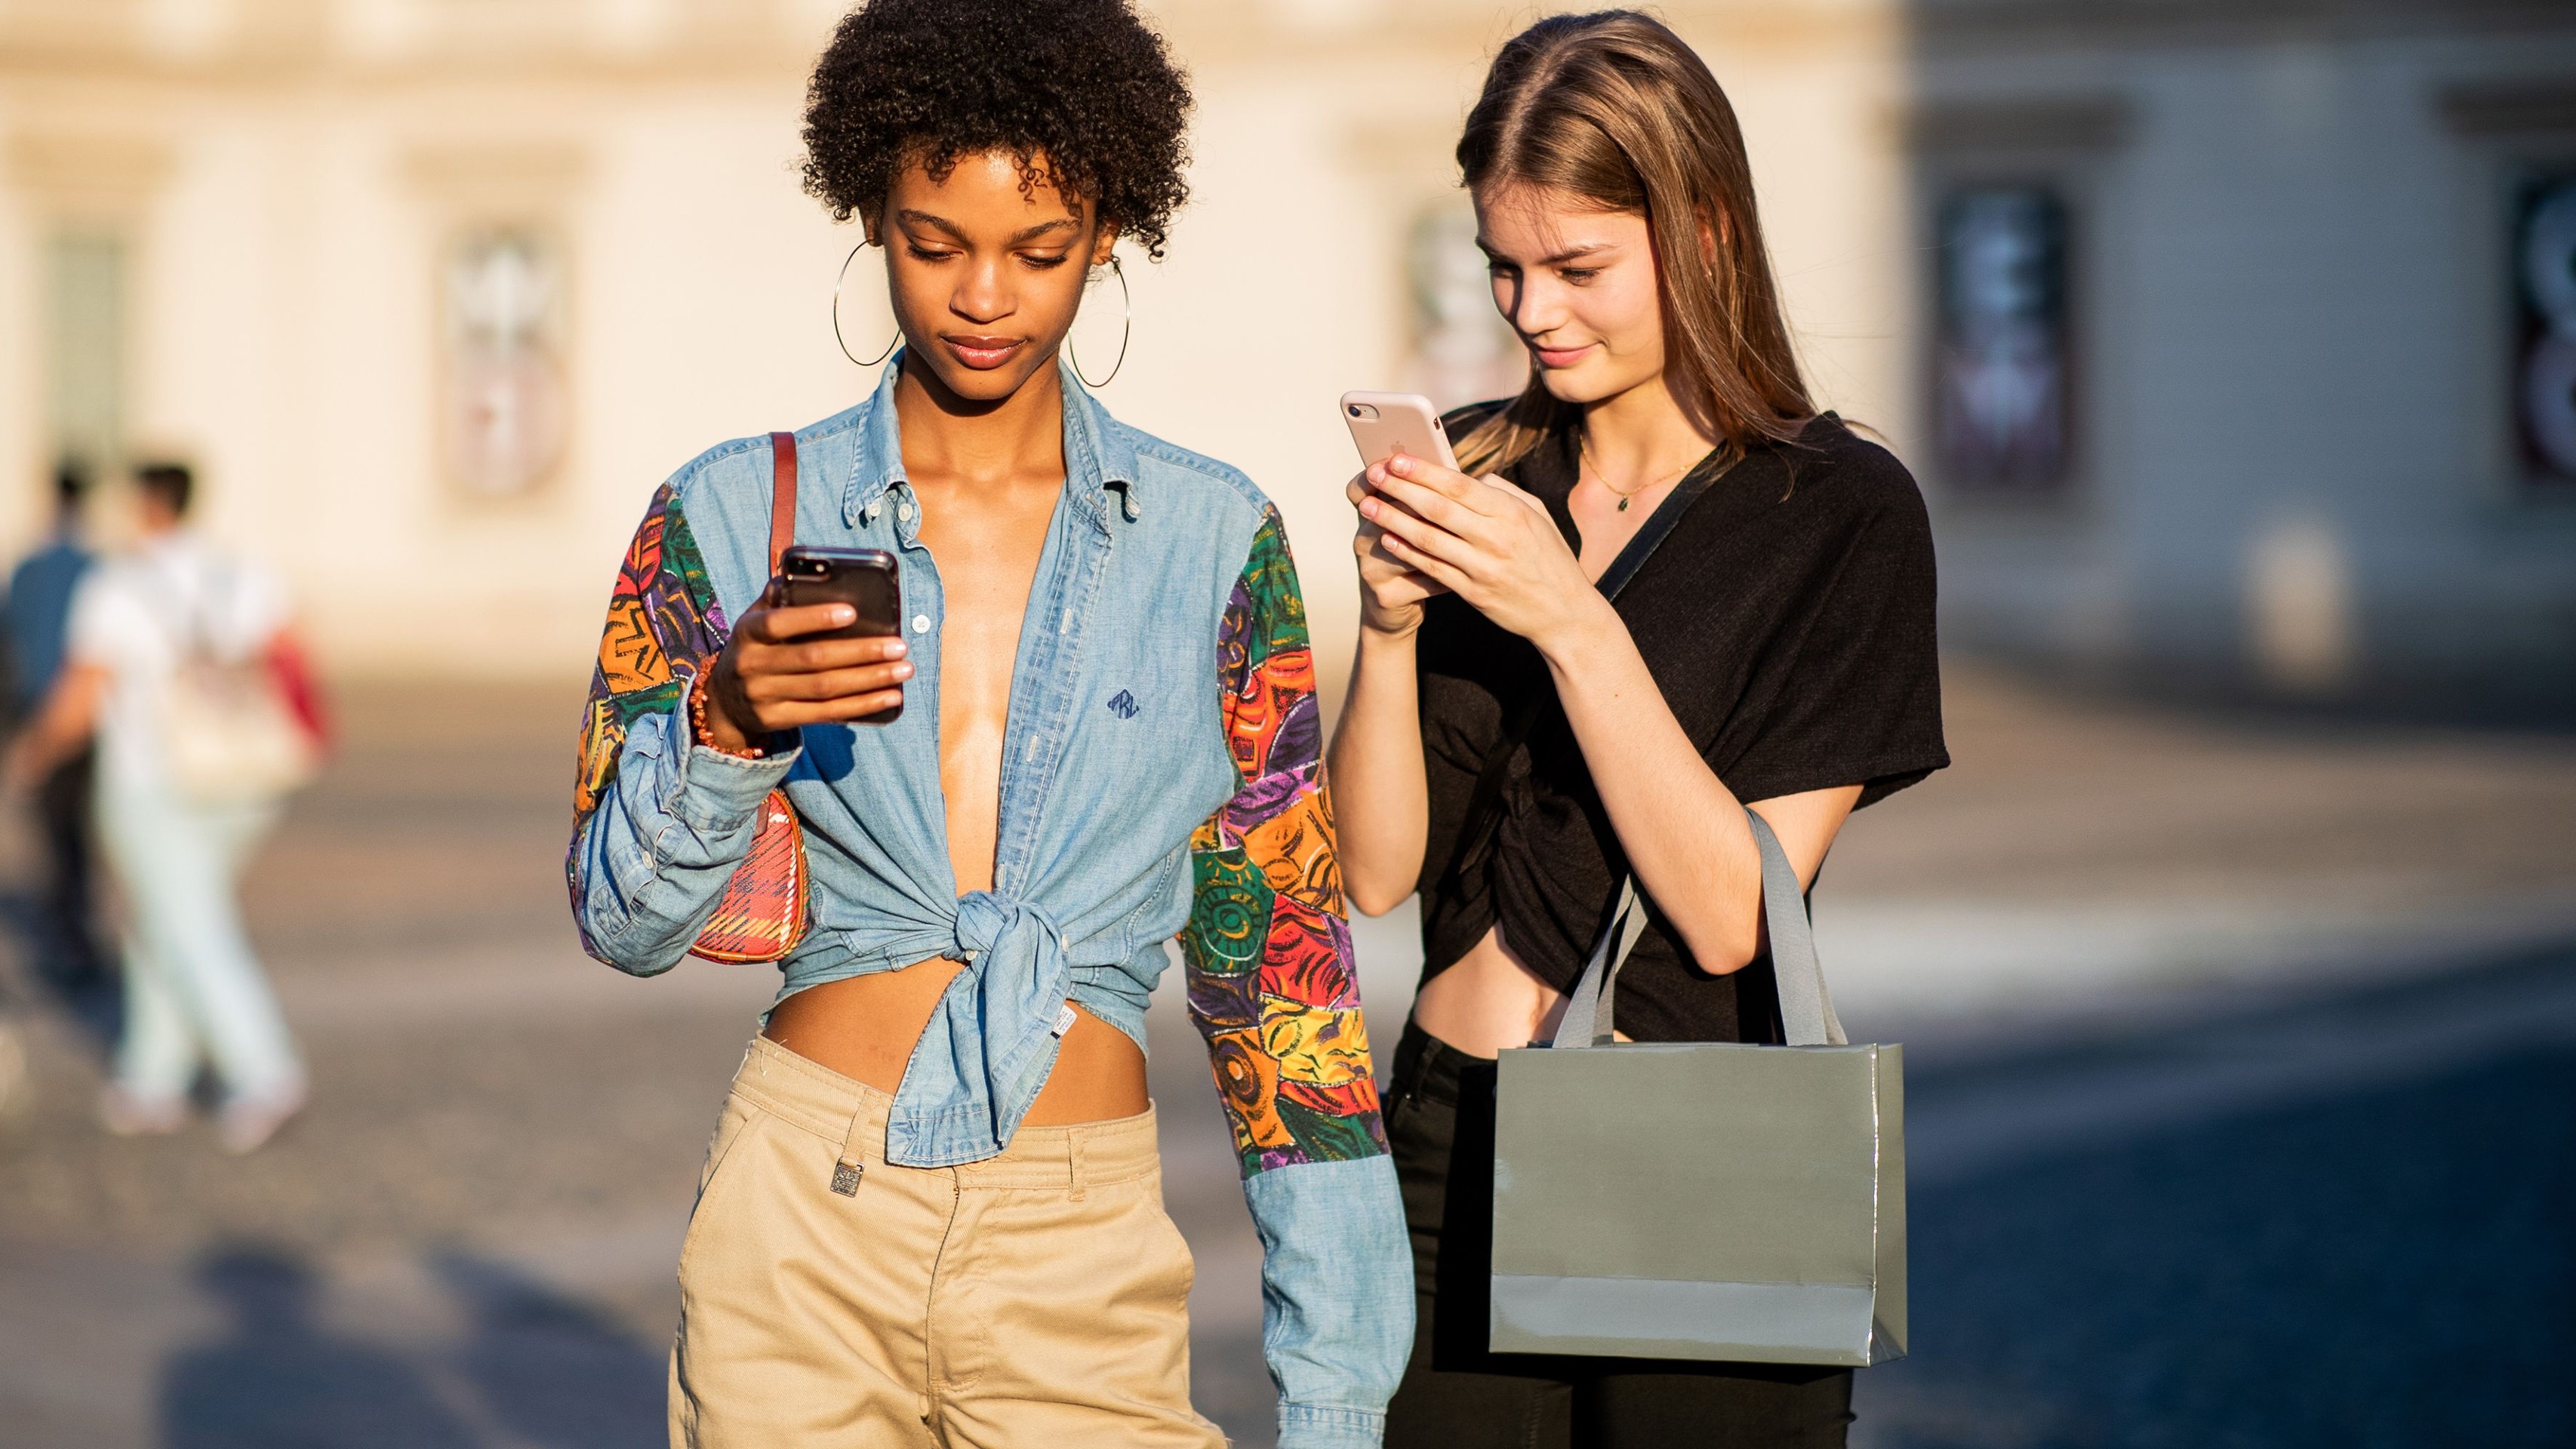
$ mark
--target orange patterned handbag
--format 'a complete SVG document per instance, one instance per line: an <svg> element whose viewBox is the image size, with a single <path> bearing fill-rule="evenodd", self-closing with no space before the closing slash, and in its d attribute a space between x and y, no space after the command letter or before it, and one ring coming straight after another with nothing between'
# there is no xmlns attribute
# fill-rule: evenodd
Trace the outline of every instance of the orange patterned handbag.
<svg viewBox="0 0 2576 1449"><path fill-rule="evenodd" d="M807 929L810 885L801 825L783 789L771 791L760 804L757 832L750 850L731 876L715 910L700 931L690 953L712 961L737 964L765 964L783 959L798 945ZM773 434L773 494L769 552L773 579L794 536L798 470L793 434L779 431Z"/></svg>

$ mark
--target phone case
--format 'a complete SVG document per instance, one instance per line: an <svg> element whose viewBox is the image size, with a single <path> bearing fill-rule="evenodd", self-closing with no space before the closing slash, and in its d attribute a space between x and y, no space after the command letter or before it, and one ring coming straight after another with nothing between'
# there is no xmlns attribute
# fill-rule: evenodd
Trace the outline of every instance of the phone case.
<svg viewBox="0 0 2576 1449"><path fill-rule="evenodd" d="M1362 391L1352 391L1341 396L1341 412L1365 467L1372 465L1399 451L1454 470L1457 465L1437 412L1427 399L1417 394Z"/></svg>
<svg viewBox="0 0 2576 1449"><path fill-rule="evenodd" d="M796 546L782 555L777 582L784 586L780 601L792 607L834 602L847 603L856 609L859 617L851 626L816 637L837 639L900 635L902 615L900 581L894 555L877 549L827 549ZM836 570L828 579L801 576L797 568L820 561Z"/></svg>

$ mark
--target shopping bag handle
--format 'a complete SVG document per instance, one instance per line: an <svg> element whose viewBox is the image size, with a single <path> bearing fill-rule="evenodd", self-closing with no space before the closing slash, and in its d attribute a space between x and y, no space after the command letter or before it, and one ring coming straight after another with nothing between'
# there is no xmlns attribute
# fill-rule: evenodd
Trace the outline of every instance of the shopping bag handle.
<svg viewBox="0 0 2576 1449"><path fill-rule="evenodd" d="M1846 1039L1827 992L1813 940L1812 925L1796 873L1767 821L1749 808L1745 811L1762 861L1764 911L1771 961L1788 1046L1843 1045ZM1559 1049L1610 1045L1614 1039L1615 983L1645 925L1644 899L1632 874L1623 878L1618 904L1568 1001L1550 1045Z"/></svg>

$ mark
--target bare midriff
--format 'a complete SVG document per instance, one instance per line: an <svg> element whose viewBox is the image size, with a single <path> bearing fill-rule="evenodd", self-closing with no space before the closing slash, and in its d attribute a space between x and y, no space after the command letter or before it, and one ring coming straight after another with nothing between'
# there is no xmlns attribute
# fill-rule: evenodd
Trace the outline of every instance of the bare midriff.
<svg viewBox="0 0 2576 1449"><path fill-rule="evenodd" d="M935 957L906 968L828 982L791 995L772 1012L764 1036L802 1057L889 1094L898 1090L914 1047L960 963ZM1109 1120L1136 1115L1148 1107L1144 1056L1129 1037L1076 1006L1076 1021L1063 1039L1055 1067L1024 1120L1027 1125L1045 1126Z"/></svg>
<svg viewBox="0 0 2576 1449"><path fill-rule="evenodd" d="M1411 1016L1424 1032L1450 1047L1474 1056L1492 1058L1502 1049L1526 1046L1554 1031L1568 997L1538 977L1511 951L1497 924L1462 958L1424 982L1415 1000Z"/></svg>
<svg viewBox="0 0 2576 1449"><path fill-rule="evenodd" d="M1531 972L1508 948L1497 925L1461 958L1424 982L1415 1000L1411 1016L1424 1032L1455 1049L1479 1057L1494 1057L1501 1049L1526 1046L1560 1013L1565 997Z"/></svg>

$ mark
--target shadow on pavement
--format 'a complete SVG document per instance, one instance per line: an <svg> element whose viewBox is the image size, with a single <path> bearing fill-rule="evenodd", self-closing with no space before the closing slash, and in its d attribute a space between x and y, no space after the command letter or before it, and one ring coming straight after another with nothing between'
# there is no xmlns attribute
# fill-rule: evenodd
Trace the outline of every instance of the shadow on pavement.
<svg viewBox="0 0 2576 1449"><path fill-rule="evenodd" d="M237 1246L212 1252L199 1266L199 1284L229 1319L213 1340L182 1350L164 1367L158 1405L165 1449L299 1449L303 1446L381 1445L403 1449L473 1449L479 1440L418 1370L390 1352L333 1332L317 1319L317 1282L305 1263L274 1250Z"/></svg>
<svg viewBox="0 0 2576 1449"><path fill-rule="evenodd" d="M460 1254L447 1254L436 1260L437 1274L471 1313L470 1335L456 1362L492 1423L513 1436L512 1443L555 1449L606 1449L610 1446L650 1446L665 1442L666 1347L644 1343L602 1311L547 1288L507 1265Z"/></svg>
<svg viewBox="0 0 2576 1449"><path fill-rule="evenodd" d="M2576 969L2574 945L2431 979L2158 1030L2152 1036L1919 1071L1909 1085L1909 1131L1922 1172L1911 1198L1912 1358L1862 1374L1861 1443L1885 1449L2077 1449L2568 1444L2576 1441L2576 1391L2564 1369L2576 1345ZM2001 1112L2028 1149L1993 1152L1975 1116ZM2144 1072L2163 1083L2152 1100L2127 1086Z"/></svg>
<svg viewBox="0 0 2576 1449"><path fill-rule="evenodd" d="M235 1244L212 1251L198 1264L197 1282L227 1320L213 1338L179 1350L163 1368L158 1406L163 1449L483 1449L605 1449L657 1444L663 1440L663 1355L598 1311L539 1284L511 1267L460 1253L434 1259L433 1274L466 1312L465 1338L455 1347L411 1355L334 1329L321 1311L321 1284L307 1263L275 1249Z"/></svg>

